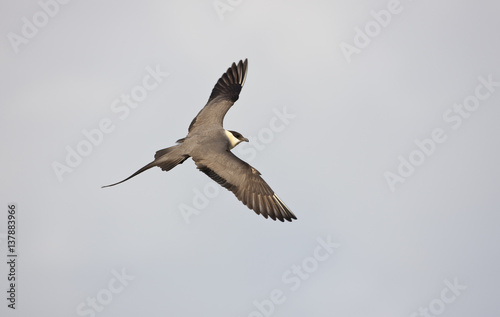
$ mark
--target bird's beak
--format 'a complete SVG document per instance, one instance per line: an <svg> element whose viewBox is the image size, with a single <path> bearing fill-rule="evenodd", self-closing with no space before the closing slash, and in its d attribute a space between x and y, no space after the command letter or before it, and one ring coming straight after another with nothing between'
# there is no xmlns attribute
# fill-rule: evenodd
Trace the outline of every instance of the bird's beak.
<svg viewBox="0 0 500 317"><path fill-rule="evenodd" d="M248 139L244 137L242 140L242 141L249 142L249 140Z"/></svg>

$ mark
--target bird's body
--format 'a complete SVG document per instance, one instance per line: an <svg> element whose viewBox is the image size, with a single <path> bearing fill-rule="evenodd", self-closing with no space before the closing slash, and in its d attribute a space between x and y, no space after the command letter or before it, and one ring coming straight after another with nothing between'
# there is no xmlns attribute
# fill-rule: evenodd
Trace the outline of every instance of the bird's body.
<svg viewBox="0 0 500 317"><path fill-rule="evenodd" d="M254 168L234 155L230 150L242 142L248 140L236 131L224 130L223 125L224 116L238 98L247 74L247 59L231 66L227 71L218 81L213 90L207 103L193 120L189 127L187 137L178 140L176 145L156 152L154 161L148 164L123 181L103 187L114 186L131 178L154 166L159 166L163 171L168 171L191 157L194 161L198 169L206 174L222 186L234 193L238 199L258 214L262 214L265 218L270 217L274 220L291 221L296 217L260 176L259 172Z"/></svg>

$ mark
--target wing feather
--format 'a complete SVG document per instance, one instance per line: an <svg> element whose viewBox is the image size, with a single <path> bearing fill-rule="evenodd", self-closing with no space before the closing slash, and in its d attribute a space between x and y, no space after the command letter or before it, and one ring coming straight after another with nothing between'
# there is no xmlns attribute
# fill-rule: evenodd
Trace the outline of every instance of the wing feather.
<svg viewBox="0 0 500 317"><path fill-rule="evenodd" d="M198 169L207 175L222 186L234 193L235 195L244 205L267 218L277 219L283 222L285 220L290 221L297 218L262 178L257 170L228 151L221 152L211 151L202 158L192 157Z"/></svg>
<svg viewBox="0 0 500 317"><path fill-rule="evenodd" d="M212 91L208 101L204 107L192 121L189 127L189 132L196 127L206 124L217 124L222 127L224 116L231 107L238 99L246 78L248 63L247 58L244 61L240 60L238 64L233 63L217 82Z"/></svg>

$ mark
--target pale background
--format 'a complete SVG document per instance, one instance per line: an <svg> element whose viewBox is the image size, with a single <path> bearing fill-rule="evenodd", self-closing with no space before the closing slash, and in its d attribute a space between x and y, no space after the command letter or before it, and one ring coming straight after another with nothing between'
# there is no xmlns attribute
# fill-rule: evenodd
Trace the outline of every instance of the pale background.
<svg viewBox="0 0 500 317"><path fill-rule="evenodd" d="M0 99L1 194L0 199L0 315L10 316L420 316L419 307L444 316L499 316L500 160L500 86L456 129L443 120L443 113L473 95L481 77L500 81L500 3L493 1L401 0L398 12L349 63L339 47L343 42L353 45L356 29L375 23L370 11L386 10L392 1L136 1L71 1L52 7L52 16L46 20L37 1L0 2ZM190 159L167 174L156 167L117 187L102 190L100 186L121 180L153 159L154 152L185 136L188 125L207 100L215 82L232 63L249 58L248 77L239 100L227 115L224 125L254 139L251 143L233 151L256 167L299 219L291 223L275 222L253 213L222 188L214 194L210 178L196 170ZM434 128L442 129L447 137L413 173L391 191L383 173L397 173L400 156L407 159L418 148L413 140L430 138ZM18 203L17 310L7 309L7 204ZM158 67L170 75L122 120L110 107L114 100L140 86L148 68ZM93 130L107 117L115 127L60 181L53 169L54 161L66 165L67 147L74 149L85 139L82 130ZM312 271L296 290L282 278L293 266L306 263ZM44 25L26 42L13 47L8 34L22 36L22 27L35 16ZM312 257L320 239L333 241L341 245L316 267ZM208 190L211 198L197 200L197 214L185 221L180 207L192 206L196 191ZM270 130L270 121L283 109L295 116L279 131ZM267 303L274 288L282 291L282 301L261 314L253 302ZM113 276L123 270L135 278L113 293L119 285ZM445 280L466 286L456 294L447 290ZM218 14L213 3L229 4L233 10ZM100 312L87 305L88 298L96 298Z"/></svg>

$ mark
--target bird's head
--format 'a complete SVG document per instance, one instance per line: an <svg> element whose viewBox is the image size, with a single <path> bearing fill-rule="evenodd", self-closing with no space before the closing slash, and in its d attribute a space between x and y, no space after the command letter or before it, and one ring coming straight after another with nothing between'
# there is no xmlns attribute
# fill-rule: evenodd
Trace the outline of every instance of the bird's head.
<svg viewBox="0 0 500 317"><path fill-rule="evenodd" d="M226 135L228 138L230 143L230 147L231 149L233 148L240 143L244 141L247 142L249 142L250 141L246 138L240 133L235 131L229 130L225 130Z"/></svg>

